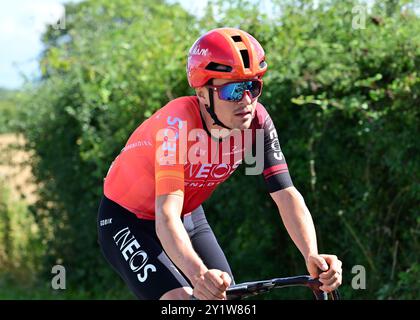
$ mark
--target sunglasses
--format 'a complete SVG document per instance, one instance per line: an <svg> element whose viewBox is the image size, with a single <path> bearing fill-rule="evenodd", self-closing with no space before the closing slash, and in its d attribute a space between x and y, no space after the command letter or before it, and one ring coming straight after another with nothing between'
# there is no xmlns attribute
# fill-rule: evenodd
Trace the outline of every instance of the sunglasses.
<svg viewBox="0 0 420 320"><path fill-rule="evenodd" d="M253 80L236 82L232 82L226 83L222 85L208 85L205 87L211 88L218 92L218 95L221 100L236 102L238 102L242 100L245 92L248 91L252 99L258 98L261 94L262 90L263 81L259 79L255 79Z"/></svg>

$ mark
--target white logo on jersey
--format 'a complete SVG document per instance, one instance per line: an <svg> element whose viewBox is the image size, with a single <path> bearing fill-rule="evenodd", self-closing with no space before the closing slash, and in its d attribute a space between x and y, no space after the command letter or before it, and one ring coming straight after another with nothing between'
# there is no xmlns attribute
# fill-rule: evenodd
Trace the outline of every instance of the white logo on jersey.
<svg viewBox="0 0 420 320"><path fill-rule="evenodd" d="M206 179L214 181L215 180L220 180L225 178L232 174L240 164L239 162L234 165L222 163L217 165L209 164L189 164L189 177L192 179Z"/></svg>
<svg viewBox="0 0 420 320"><path fill-rule="evenodd" d="M277 134L276 130L273 123L271 119L270 120L269 130L270 139L272 140L271 143L271 148L274 152L273 155L275 159L279 160L279 161L283 159L283 153L281 152L280 145Z"/></svg>

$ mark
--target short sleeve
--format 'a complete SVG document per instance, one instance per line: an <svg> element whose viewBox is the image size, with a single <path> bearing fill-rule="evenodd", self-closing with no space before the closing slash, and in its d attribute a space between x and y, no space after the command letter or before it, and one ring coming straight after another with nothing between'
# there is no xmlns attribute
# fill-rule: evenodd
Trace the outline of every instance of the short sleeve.
<svg viewBox="0 0 420 320"><path fill-rule="evenodd" d="M291 178L286 160L281 148L277 131L271 118L265 108L260 104L258 109L259 113L259 121L261 126L264 131L264 167L263 174L268 190L270 193L293 186L293 183Z"/></svg>
<svg viewBox="0 0 420 320"><path fill-rule="evenodd" d="M155 136L155 189L156 196L167 194L178 191L184 192L184 163L180 157L182 155L180 141L180 130L182 127L182 121L178 118L172 118L170 116L161 118L163 118L159 127L156 131Z"/></svg>

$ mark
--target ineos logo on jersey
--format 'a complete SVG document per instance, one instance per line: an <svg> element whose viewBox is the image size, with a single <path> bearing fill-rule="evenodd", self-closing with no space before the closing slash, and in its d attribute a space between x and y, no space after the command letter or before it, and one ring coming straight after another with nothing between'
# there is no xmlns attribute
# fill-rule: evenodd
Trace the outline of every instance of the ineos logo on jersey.
<svg viewBox="0 0 420 320"><path fill-rule="evenodd" d="M281 152L280 145L278 138L277 132L271 119L268 120L270 120L269 129L269 136L271 140L271 148L274 152L273 155L275 159L279 160L279 161L283 159L283 153ZM268 118L267 116L266 121Z"/></svg>
<svg viewBox="0 0 420 320"><path fill-rule="evenodd" d="M216 179L219 179L223 178L229 174L230 170L230 165L229 168L227 164L221 164L213 169L211 173Z"/></svg>
<svg viewBox="0 0 420 320"><path fill-rule="evenodd" d="M176 117L173 120L171 116L168 116L167 121L168 126L167 127L163 129L163 136L164 140L163 145L163 150L177 151L176 150L176 142L179 138L179 130L181 130L183 126L183 122L180 118Z"/></svg>
<svg viewBox="0 0 420 320"><path fill-rule="evenodd" d="M280 144L278 138L274 138L271 144L271 148L274 152L275 151L273 155L277 160L282 160L283 158L283 153L281 151Z"/></svg>
<svg viewBox="0 0 420 320"><path fill-rule="evenodd" d="M137 277L140 282L145 282L148 277L148 272L156 272L156 267L152 264L147 264L149 258L147 253L143 250L135 250L140 248L140 245L133 235L131 233L128 227L122 229L113 236L115 243L121 252L124 258L128 263L131 269L134 273L138 272Z"/></svg>
<svg viewBox="0 0 420 320"><path fill-rule="evenodd" d="M156 134L156 141L162 141L162 145L156 149L156 159L160 165L173 165L177 163L184 163L184 153L179 151L185 149L185 141L186 139L183 134L186 134L186 121L184 126L183 120L177 117L168 116L166 122L169 125L159 130ZM179 159L176 158L178 154ZM179 150L177 149L179 144Z"/></svg>
<svg viewBox="0 0 420 320"><path fill-rule="evenodd" d="M232 165L223 163L217 165L209 164L189 164L185 170L189 173L188 178L199 179L220 180L225 178L232 174L241 163L237 163Z"/></svg>
<svg viewBox="0 0 420 320"><path fill-rule="evenodd" d="M272 140L271 146L272 150L277 151L275 152L279 152L281 151L280 146L279 140L276 138Z"/></svg>
<svg viewBox="0 0 420 320"><path fill-rule="evenodd" d="M182 129L183 125L182 119L181 119L177 117L176 116L173 120L171 116L168 116L167 121L168 124L170 125L174 125L178 123L178 129Z"/></svg>

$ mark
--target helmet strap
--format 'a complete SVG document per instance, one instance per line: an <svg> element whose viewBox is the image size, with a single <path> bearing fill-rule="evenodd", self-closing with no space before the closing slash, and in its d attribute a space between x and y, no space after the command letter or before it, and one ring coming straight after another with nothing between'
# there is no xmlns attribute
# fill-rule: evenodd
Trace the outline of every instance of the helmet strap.
<svg viewBox="0 0 420 320"><path fill-rule="evenodd" d="M210 115L214 122L213 125L218 125L227 129L231 130L233 129L228 127L220 121L217 116L214 109L214 98L213 93L214 95L214 91L212 88L208 88L209 92L209 95L210 105L205 104L206 110Z"/></svg>

